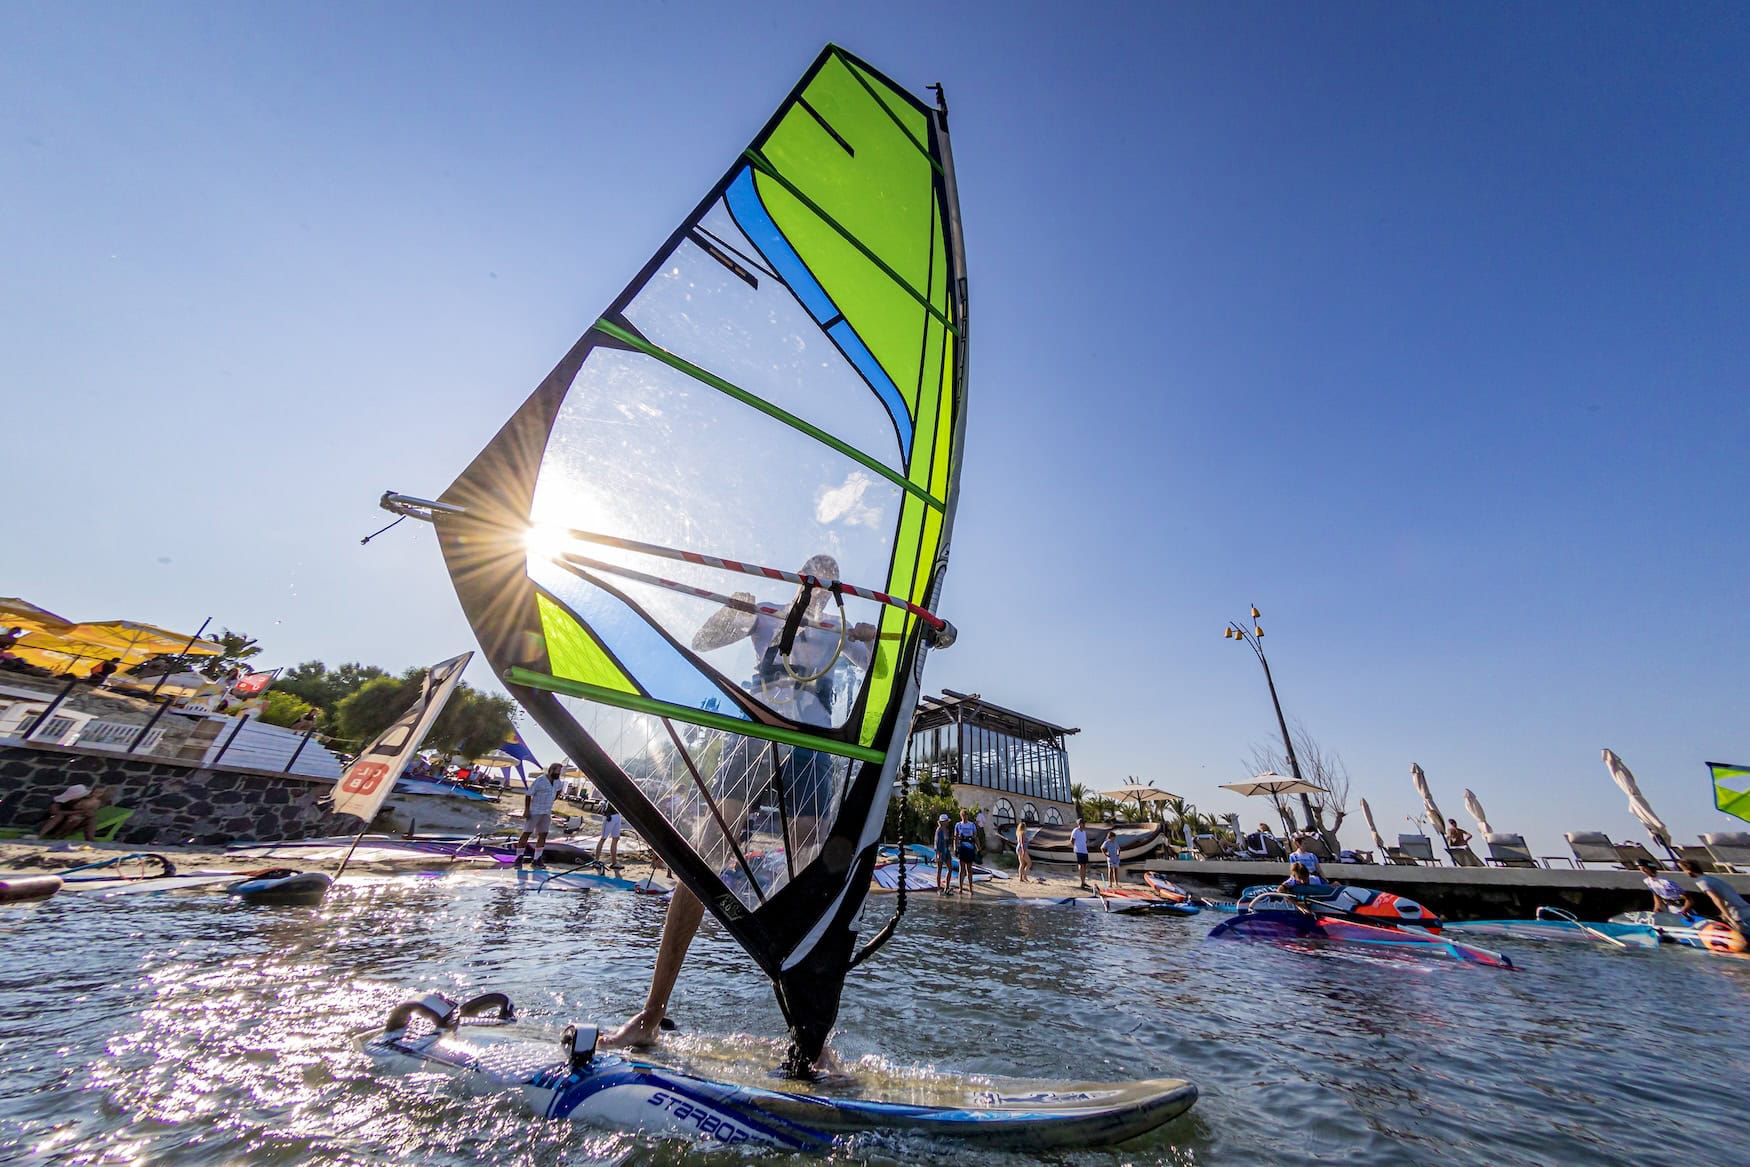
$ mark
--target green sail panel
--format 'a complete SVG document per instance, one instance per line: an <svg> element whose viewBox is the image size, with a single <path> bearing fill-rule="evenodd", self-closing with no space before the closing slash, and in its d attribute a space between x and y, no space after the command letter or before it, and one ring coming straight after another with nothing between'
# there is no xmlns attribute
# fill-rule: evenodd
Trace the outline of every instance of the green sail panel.
<svg viewBox="0 0 1750 1167"><path fill-rule="evenodd" d="M1750 767L1716 763L1707 763L1712 781L1716 808L1728 814L1750 823Z"/></svg>
<svg viewBox="0 0 1750 1167"><path fill-rule="evenodd" d="M725 153L730 167L442 497L436 521L450 577L484 651L513 693L772 978L803 1063L816 1055L835 1017L891 789L906 744L931 633L919 617L896 605L814 591L723 567L725 561L840 580L936 611L948 561L966 423L966 277L946 116L841 49L828 47L751 142ZM786 654L782 624L794 615L799 624ZM671 549L682 558L658 557L631 544Z"/></svg>

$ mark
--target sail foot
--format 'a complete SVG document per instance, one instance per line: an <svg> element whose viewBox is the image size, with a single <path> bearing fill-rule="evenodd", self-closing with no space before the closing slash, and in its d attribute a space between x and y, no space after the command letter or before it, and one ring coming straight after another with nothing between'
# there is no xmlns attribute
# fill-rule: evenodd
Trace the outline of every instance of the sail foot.
<svg viewBox="0 0 1750 1167"><path fill-rule="evenodd" d="M810 1078L835 1025L840 1005L845 976L850 964L856 934L849 927L835 926L810 952L804 960L782 971L773 981L779 1004L790 1029L790 1044L780 1071L787 1077Z"/></svg>

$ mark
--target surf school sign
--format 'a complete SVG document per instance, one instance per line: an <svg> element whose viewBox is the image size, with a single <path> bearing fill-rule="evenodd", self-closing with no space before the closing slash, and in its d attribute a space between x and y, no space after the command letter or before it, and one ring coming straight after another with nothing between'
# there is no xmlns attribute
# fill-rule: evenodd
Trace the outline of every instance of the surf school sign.
<svg viewBox="0 0 1750 1167"><path fill-rule="evenodd" d="M471 651L432 666L427 673L419 696L407 711L364 749L343 774L336 786L334 810L370 822L450 697L472 655Z"/></svg>

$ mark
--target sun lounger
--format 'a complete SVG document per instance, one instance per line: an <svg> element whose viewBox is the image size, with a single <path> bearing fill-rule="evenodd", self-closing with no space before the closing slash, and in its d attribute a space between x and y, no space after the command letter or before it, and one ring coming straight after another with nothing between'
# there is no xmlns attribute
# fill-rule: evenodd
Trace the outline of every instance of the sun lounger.
<svg viewBox="0 0 1750 1167"><path fill-rule="evenodd" d="M1431 839L1424 835L1399 834L1398 839L1398 851L1413 861L1435 865L1439 864L1433 853Z"/></svg>
<svg viewBox="0 0 1750 1167"><path fill-rule="evenodd" d="M1750 869L1750 832L1724 832L1701 835L1701 840L1716 864L1734 869L1741 868Z"/></svg>
<svg viewBox="0 0 1750 1167"><path fill-rule="evenodd" d="M1606 833L1591 831L1566 833L1565 837L1577 863L1583 868L1586 864L1594 862L1616 866L1622 865L1615 846Z"/></svg>
<svg viewBox="0 0 1750 1167"><path fill-rule="evenodd" d="M1388 845L1385 849L1386 857L1390 864L1415 866L1419 864L1416 860L1404 854L1401 848Z"/></svg>
<svg viewBox="0 0 1750 1167"><path fill-rule="evenodd" d="M1516 834L1495 833L1485 836L1490 852L1487 863L1502 867L1523 868L1537 868L1541 865L1532 855L1523 836Z"/></svg>
<svg viewBox="0 0 1750 1167"><path fill-rule="evenodd" d="M1317 857L1323 862L1336 862L1336 857L1330 847L1322 837L1314 836L1308 836L1302 840L1302 846Z"/></svg>
<svg viewBox="0 0 1750 1167"><path fill-rule="evenodd" d="M1214 835L1198 835L1193 837L1193 843L1198 859L1222 859L1245 858L1244 854L1225 847Z"/></svg>
<svg viewBox="0 0 1750 1167"><path fill-rule="evenodd" d="M1696 862L1703 872L1722 872L1730 870L1718 864L1705 845L1679 845L1675 847L1680 859Z"/></svg>
<svg viewBox="0 0 1750 1167"><path fill-rule="evenodd" d="M1446 849L1455 867L1482 867L1486 866L1477 856L1468 845L1455 848L1448 846Z"/></svg>
<svg viewBox="0 0 1750 1167"><path fill-rule="evenodd" d="M1635 842L1624 844L1616 844L1615 848L1622 866L1629 869L1636 869L1641 862L1652 862L1656 867L1663 866L1644 845Z"/></svg>

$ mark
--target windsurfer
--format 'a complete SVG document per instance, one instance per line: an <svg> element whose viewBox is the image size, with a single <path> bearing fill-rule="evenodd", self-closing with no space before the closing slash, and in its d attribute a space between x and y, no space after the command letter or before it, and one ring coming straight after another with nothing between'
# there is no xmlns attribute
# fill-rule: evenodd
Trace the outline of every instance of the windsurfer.
<svg viewBox="0 0 1750 1167"><path fill-rule="evenodd" d="M1278 891L1290 894L1304 894L1316 888L1329 887L1327 881L1321 876L1313 872L1303 862L1296 862L1291 865L1290 877L1278 886Z"/></svg>
<svg viewBox="0 0 1750 1167"><path fill-rule="evenodd" d="M1088 890L1087 877L1089 861L1088 844L1085 821L1078 817L1071 835L1078 872L1079 885L1081 889Z"/></svg>
<svg viewBox="0 0 1750 1167"><path fill-rule="evenodd" d="M1695 880L1700 890L1712 900L1720 913L1722 922L1737 932L1745 941L1750 942L1750 904L1739 893L1723 880L1715 876L1703 873L1701 865L1695 860L1686 859L1679 862L1681 870Z"/></svg>
<svg viewBox="0 0 1750 1167"><path fill-rule="evenodd" d="M823 610L833 594L829 587L810 587L796 597L808 596L787 657L781 650L786 621L762 610L749 615L751 596L739 595L711 618L692 640L695 651L710 651L746 638L752 641L757 666L751 689L760 700L794 722L830 727L834 702L833 669L841 656L859 670L867 670L878 629L864 622L845 629ZM598 1042L605 1048L652 1045L659 1037L672 990L703 916L703 904L683 881L670 897L644 1008ZM815 823L830 805L833 772L832 757L816 751L792 747L782 772L790 843L813 841ZM771 749L744 738L729 750L729 759L718 771L719 809L725 814L731 835L742 834L750 808L760 803L759 794L770 781L760 761ZM830 582L840 578L836 559L824 554L810 557L799 574Z"/></svg>
<svg viewBox="0 0 1750 1167"><path fill-rule="evenodd" d="M971 895L975 894L972 877L976 856L976 838L977 828L969 811L963 808L960 812L960 822L954 825L955 853L959 868L959 891Z"/></svg>
<svg viewBox="0 0 1750 1167"><path fill-rule="evenodd" d="M952 853L952 832L950 816L944 811L938 817L932 844L936 867L936 890L942 894L949 894L951 890Z"/></svg>

